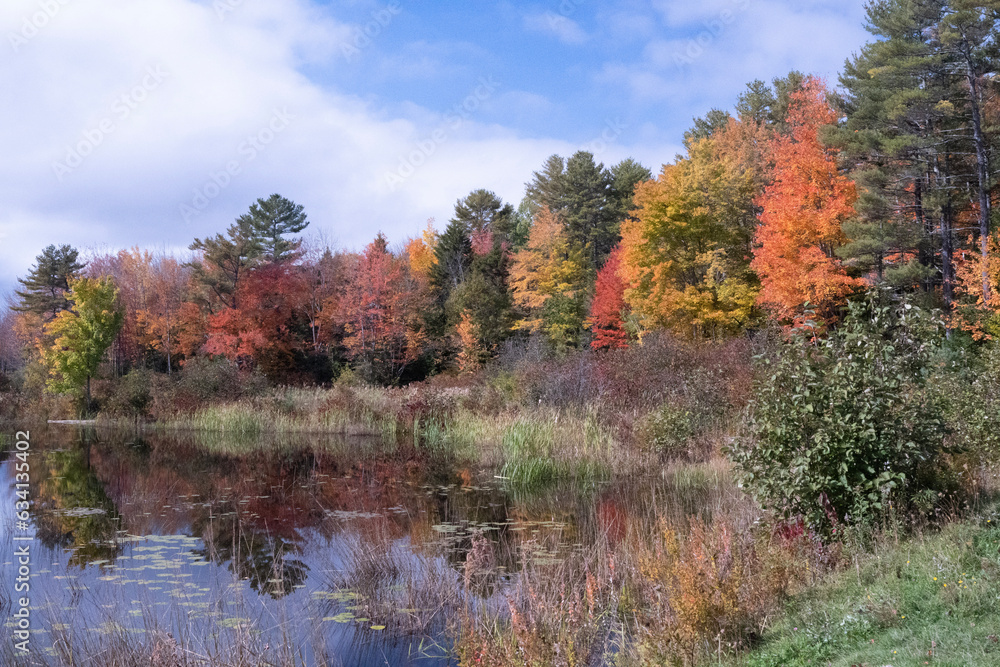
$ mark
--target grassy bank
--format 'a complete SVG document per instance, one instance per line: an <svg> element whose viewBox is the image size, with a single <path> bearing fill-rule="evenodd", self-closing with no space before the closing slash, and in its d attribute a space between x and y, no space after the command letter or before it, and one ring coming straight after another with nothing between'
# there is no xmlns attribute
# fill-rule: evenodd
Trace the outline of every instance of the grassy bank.
<svg viewBox="0 0 1000 667"><path fill-rule="evenodd" d="M765 633L759 646L736 664L748 667L794 667L812 665L850 666L859 664L904 666L917 665L991 666L1000 663L1000 532L993 517L948 525L941 531L898 542L887 537L819 585L792 597L783 615Z"/></svg>

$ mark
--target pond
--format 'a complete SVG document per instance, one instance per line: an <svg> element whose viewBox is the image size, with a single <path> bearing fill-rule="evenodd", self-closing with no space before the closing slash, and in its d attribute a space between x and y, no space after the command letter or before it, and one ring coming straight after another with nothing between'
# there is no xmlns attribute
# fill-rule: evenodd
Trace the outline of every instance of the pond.
<svg viewBox="0 0 1000 667"><path fill-rule="evenodd" d="M641 478L557 482L535 489L516 488L492 471L465 468L375 440L316 437L302 440L272 437L237 444L216 434L135 432L51 425L31 432L29 493L33 501L27 526L18 525L16 461L10 439L0 455L0 610L4 617L3 664L58 665L157 641L162 650L186 652L191 660L268 655L278 664L445 666L458 664L451 647L457 621L471 610L504 605L504 590L526 563L556 562L575 551L622 539L627 527L646 526L650 532L666 508L679 515L703 512L724 501L724 485L694 481L679 491L677 479L662 474ZM30 547L31 655L12 653L14 625L9 619L17 603L15 548Z"/></svg>

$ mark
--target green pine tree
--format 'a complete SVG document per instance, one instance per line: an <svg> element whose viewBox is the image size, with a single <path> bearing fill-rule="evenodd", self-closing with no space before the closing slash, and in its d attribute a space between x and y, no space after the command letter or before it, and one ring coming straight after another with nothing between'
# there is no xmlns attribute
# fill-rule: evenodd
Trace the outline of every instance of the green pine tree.
<svg viewBox="0 0 1000 667"><path fill-rule="evenodd" d="M301 239L288 239L288 235L301 233L309 223L301 205L296 204L278 194L274 194L267 199L260 198L250 208L249 212L237 218L237 223L244 234L253 239L260 247L262 260L269 263L280 263L297 259L300 255Z"/></svg>
<svg viewBox="0 0 1000 667"><path fill-rule="evenodd" d="M71 306L67 294L70 289L70 283L85 268L85 264L78 260L78 251L67 244L61 246L49 245L37 256L35 265L26 277L17 279L24 288L15 292L19 302L13 309L19 312L33 312L47 319L55 318L59 312L66 310Z"/></svg>

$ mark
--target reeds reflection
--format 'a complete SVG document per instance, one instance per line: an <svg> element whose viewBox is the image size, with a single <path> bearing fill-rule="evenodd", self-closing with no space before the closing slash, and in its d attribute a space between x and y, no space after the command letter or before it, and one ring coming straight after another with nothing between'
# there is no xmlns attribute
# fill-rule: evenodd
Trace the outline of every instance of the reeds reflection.
<svg viewBox="0 0 1000 667"><path fill-rule="evenodd" d="M706 471L698 478L663 477L602 482L565 479L529 488L513 486L494 471L465 469L422 452L366 439L292 440L227 443L216 435L207 445L200 434L81 430L62 427L38 432L32 515L45 566L34 575L47 631L37 639L48 647L44 664L83 664L115 647L133 657L113 664L147 664L153 653L188 656L180 664L279 665L443 665L458 664L450 649L462 620L478 614L504 614L512 591L523 578L543 576L541 568L573 569L588 559L580 555L614 547L633 533L653 533L664 506L708 515L727 504L733 491L725 471ZM12 481L10 462L0 464L0 480Z"/></svg>

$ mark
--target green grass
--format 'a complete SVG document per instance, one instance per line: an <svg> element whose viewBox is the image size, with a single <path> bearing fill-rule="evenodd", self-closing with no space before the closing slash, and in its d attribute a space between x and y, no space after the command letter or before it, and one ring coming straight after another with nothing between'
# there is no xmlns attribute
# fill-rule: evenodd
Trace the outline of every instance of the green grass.
<svg viewBox="0 0 1000 667"><path fill-rule="evenodd" d="M900 667L930 665L959 667L992 666L1000 664L1000 529L994 526L995 520L949 524L941 532L897 543L886 539L867 555L859 556L852 566L792 598L783 617L766 633L761 645L737 664L747 667L849 666L860 665Z"/></svg>

